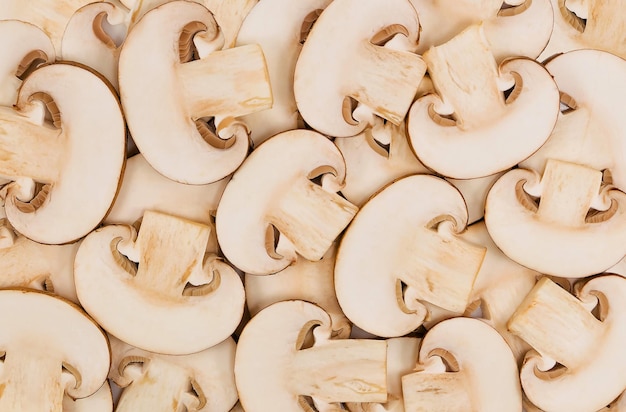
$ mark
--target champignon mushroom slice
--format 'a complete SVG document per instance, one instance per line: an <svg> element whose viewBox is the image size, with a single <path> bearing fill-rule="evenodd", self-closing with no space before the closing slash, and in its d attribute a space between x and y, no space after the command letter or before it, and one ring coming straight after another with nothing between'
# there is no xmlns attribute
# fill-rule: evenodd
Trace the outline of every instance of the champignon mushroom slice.
<svg viewBox="0 0 626 412"><path fill-rule="evenodd" d="M337 147L323 135L308 130L295 130L282 133L271 138L254 150L234 175L228 184L219 203L216 218L216 230L221 249L230 262L244 272L259 275L276 273L295 261L298 254L309 260L319 260L356 214L357 208L336 193L343 187L345 176L345 163ZM279 232L278 247L274 250L274 227ZM309 179L321 177L321 185L316 184Z"/></svg>
<svg viewBox="0 0 626 412"><path fill-rule="evenodd" d="M549 159L542 178L535 172L524 169L516 169L507 173L495 183L487 197L485 219L488 231L496 244L505 254L518 263L542 273L562 277L580 278L602 272L622 259L626 253L626 194L610 186L601 187L602 172L582 165Z"/></svg>
<svg viewBox="0 0 626 412"><path fill-rule="evenodd" d="M377 336L390 337L404 335L416 329L426 320L427 312L421 301L426 301L459 314L464 312L468 304L475 278L481 266L485 252L485 248L461 240L457 235L465 230L467 219L467 210L461 194L445 180L430 175L416 175L399 180L384 189L365 204L346 231L341 241L335 267L335 286L338 300L346 316L358 327ZM359 292L354 293L356 284Z"/></svg>
<svg viewBox="0 0 626 412"><path fill-rule="evenodd" d="M125 158L125 127L119 103L112 91L100 78L88 70L69 64L55 64L39 68L29 75L22 85L14 108L0 107L0 154L4 160L0 163L0 176L17 181L9 185L5 202L5 212L10 223L17 231L37 242L57 244L71 242L85 235L100 223L110 207L116 194ZM20 198L21 186L25 177L43 185L33 198ZM52 125L45 120L46 110L52 117Z"/></svg>
<svg viewBox="0 0 626 412"><path fill-rule="evenodd" d="M507 344L493 328L478 320L466 318L454 318L440 323L428 332L422 341L417 368L417 372L403 376L402 383L405 410L419 412L459 411L466 410L491 412L508 411L522 411L522 395L516 362ZM446 366L444 371L440 370L442 363Z"/></svg>
<svg viewBox="0 0 626 412"><path fill-rule="evenodd" d="M101 386L99 390L92 395L84 398L74 399L68 396L64 396L61 410L64 412L113 412L113 405L112 392L108 381L104 381L106 382Z"/></svg>
<svg viewBox="0 0 626 412"><path fill-rule="evenodd" d="M498 67L484 34L482 25L476 25L469 28L445 44L432 48L424 54L431 78L438 93L420 98L412 105L408 119L408 132L411 144L417 156L424 165L447 177L462 179L481 177L494 174L512 167L532 154L547 140L554 127L559 111L559 93L551 76L541 65L528 59L514 59L506 61ZM505 99L504 91L512 86L511 94Z"/></svg>
<svg viewBox="0 0 626 412"><path fill-rule="evenodd" d="M191 411L228 411L236 402L238 397L235 385L234 368L236 345L233 339L229 337L222 342L200 352L179 356L164 355L145 351L131 346L110 335L112 360L109 377L123 389L115 412L157 411L166 410L176 411L182 408Z"/></svg>
<svg viewBox="0 0 626 412"><path fill-rule="evenodd" d="M305 396L311 397L316 402L323 404L338 402L387 402L386 362L387 344L383 340L331 339L332 325L329 315L316 305L302 301L284 301L272 305L264 309L251 319L244 329L239 339L235 361L235 376L241 404L247 412L290 411L305 409L301 406ZM314 344L304 348L306 335L312 333Z"/></svg>
<svg viewBox="0 0 626 412"><path fill-rule="evenodd" d="M457 179L447 178L446 180L458 189L462 194L467 206L468 212L468 224L472 224L484 218L485 205L486 199L489 191L493 185L505 172L501 172L493 175L471 179Z"/></svg>
<svg viewBox="0 0 626 412"><path fill-rule="evenodd" d="M229 266L214 256L205 254L210 228L206 225L148 210L144 215L138 236L131 226L107 226L93 232L85 238L77 254L75 264L75 277L77 293L82 306L110 333L139 348L165 354L186 354L203 350L225 339L234 331L242 317L245 300L243 287L238 274ZM138 264L137 269L124 255ZM114 306L110 300L111 295L116 297Z"/></svg>
<svg viewBox="0 0 626 412"><path fill-rule="evenodd" d="M0 322L0 351L3 355L0 365L0 385L3 389L0 395L0 410L28 412L61 411L64 393L75 398L86 397L96 392L105 382L109 366L110 356L107 338L94 322L76 306L67 301L44 293L22 289L5 289L0 292L0 310L11 316L3 316Z"/></svg>
<svg viewBox="0 0 626 412"><path fill-rule="evenodd" d="M319 132L338 137L356 136L368 126L368 122L353 118L351 109L344 104L352 99L366 106L369 111L397 125L402 122L413 100L427 67L421 57L411 52L416 48L419 31L418 15L409 0L389 0L382 3L375 0L335 0L324 10L311 30L303 47L296 65L294 81L294 91L298 109L306 122ZM387 39L393 39L393 48L381 46Z"/></svg>
<svg viewBox="0 0 626 412"><path fill-rule="evenodd" d="M50 38L39 28L29 23L13 20L1 20L0 25L0 106L12 106L16 102L19 88L27 74L39 64L55 61L55 52Z"/></svg>
<svg viewBox="0 0 626 412"><path fill-rule="evenodd" d="M170 179L189 184L207 184L224 178L239 166L247 154L248 140L246 127L234 118L272 107L272 96L264 57L260 46L254 45L215 51L199 40L210 43L218 38L219 29L210 11L198 3L183 1L172 1L149 11L130 31L123 45L119 61L119 83L121 99L130 131L137 146L147 160L157 171ZM216 132L211 131L204 120L209 117L215 117ZM187 61L193 50L193 42L202 59Z"/></svg>
<svg viewBox="0 0 626 412"><path fill-rule="evenodd" d="M262 47L267 62L274 103L271 109L247 115L242 118L250 128L252 141L257 145L278 133L297 128L300 120L293 91L295 65L302 48L302 35L307 35L318 16L332 0L310 0L302 1L280 0L268 0L260 3L254 7L243 23L237 37L237 45L258 44Z"/></svg>
<svg viewBox="0 0 626 412"><path fill-rule="evenodd" d="M528 353L521 371L521 381L524 391L532 403L542 409L557 412L583 412L599 410L615 399L626 388L626 375L624 345L626 338L626 298L626 279L611 274L590 279L582 288L578 288L575 298L546 277L540 280L509 321L509 329L526 341L536 350ZM599 319L591 313L597 303Z"/></svg>

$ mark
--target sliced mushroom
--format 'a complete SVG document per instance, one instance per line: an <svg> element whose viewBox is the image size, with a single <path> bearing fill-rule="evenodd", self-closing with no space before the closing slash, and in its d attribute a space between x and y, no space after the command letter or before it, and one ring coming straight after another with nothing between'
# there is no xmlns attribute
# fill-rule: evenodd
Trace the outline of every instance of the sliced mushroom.
<svg viewBox="0 0 626 412"><path fill-rule="evenodd" d="M239 166L247 154L248 140L246 127L234 118L272 107L272 96L265 62L260 45L251 45L225 50L214 50L220 48L219 29L212 14L203 6L197 3L184 1L172 1L149 11L130 31L123 45L119 60L119 83L121 99L130 131L137 146L150 164L164 176L183 183L204 184L219 180L231 173ZM214 132L207 121L211 116L216 127ZM200 60L191 60L196 53L200 56Z"/></svg>
<svg viewBox="0 0 626 412"><path fill-rule="evenodd" d="M404 335L416 329L427 319L427 311L421 300L460 314L466 310L473 285L485 255L485 248L464 241L457 235L464 231L467 223L467 210L461 194L445 180L430 175L417 175L402 179L388 186L365 204L346 231L341 241L335 267L335 286L338 300L346 316L358 327L377 336L391 337Z"/></svg>
<svg viewBox="0 0 626 412"><path fill-rule="evenodd" d="M138 236L133 227L118 225L106 226L93 232L83 240L75 260L75 277L77 294L82 305L104 329L128 343L145 350L167 354L187 354L203 350L224 340L234 331L242 317L245 301L244 290L239 275L228 265L213 255L205 255L210 228L206 225L148 210L144 215ZM114 305L110 297L115 297Z"/></svg>
<svg viewBox="0 0 626 412"><path fill-rule="evenodd" d="M238 397L233 373L236 347L235 343L231 337L201 352L180 356L164 355L145 351L131 346L111 336L112 365L109 375L114 382L124 389L116 408L116 412L159 411L169 410L174 411L183 410L203 412L220 411L228 411L236 402Z"/></svg>
<svg viewBox="0 0 626 412"><path fill-rule="evenodd" d="M356 214L357 208L336 193L343 187L345 176L345 163L338 149L330 140L315 132L304 130L295 130L282 133L271 138L254 150L234 175L228 184L219 203L216 218L216 226L219 243L225 256L238 268L247 273L261 275L278 272L297 260L297 254L309 260L319 260ZM315 178L321 178L321 185L311 182ZM274 228L278 231L280 237L275 239Z"/></svg>
<svg viewBox="0 0 626 412"><path fill-rule="evenodd" d="M488 193L493 185L505 172L501 172L493 175L471 179L457 179L447 178L446 180L459 190L465 200L468 211L468 224L472 224L484 218L485 204Z"/></svg>
<svg viewBox="0 0 626 412"><path fill-rule="evenodd" d="M507 344L493 328L478 320L466 318L454 318L440 323L430 330L424 338L420 348L417 372L403 376L402 382L405 410L415 412L429 412L471 410L485 412L522 411L522 395L516 362Z"/></svg>
<svg viewBox="0 0 626 412"><path fill-rule="evenodd" d="M540 64L528 59L509 59L498 67L484 33L482 24L469 28L445 44L432 48L424 54L430 76L438 93L422 97L412 105L408 119L408 132L411 144L417 156L424 165L445 176L462 179L481 177L494 174L512 167L532 154L547 140L554 127L559 111L559 93L551 76ZM507 98L503 92L514 87Z"/></svg>
<svg viewBox="0 0 626 412"><path fill-rule="evenodd" d="M319 410L326 410L321 406L339 402L387 402L386 363L387 344L384 340L331 339L333 327L329 315L316 305L302 301L284 301L269 306L253 317L244 329L239 339L235 361L235 376L241 404L247 412L286 411L309 410L307 396ZM313 345L306 344L312 333Z"/></svg>
<svg viewBox="0 0 626 412"><path fill-rule="evenodd" d="M420 57L412 52L416 49L419 32L419 21L416 11L408 0L388 0L384 2L373 0L334 0L321 14L307 37L296 65L294 81L294 91L298 109L306 122L320 132L337 137L356 136L368 126L368 121L353 117L352 101L359 102L371 112L397 125L402 122L415 96L427 66Z"/></svg>
<svg viewBox="0 0 626 412"><path fill-rule="evenodd" d="M547 162L542 178L534 170L516 169L507 173L495 183L487 197L485 219L488 231L496 244L508 257L525 266L542 273L562 277L578 278L599 273L620 261L626 254L626 194L610 186L601 186L602 172L582 165L551 159Z"/></svg>
<svg viewBox="0 0 626 412"><path fill-rule="evenodd" d="M541 409L553 412L585 412L599 410L611 402L623 392L626 385L626 355L623 348L626 337L626 279L611 274L591 279L578 289L575 298L546 277L540 280L509 321L509 329L529 343L535 350L528 353L521 371L521 381L524 391L530 400ZM592 315L595 305L599 316Z"/></svg>
<svg viewBox="0 0 626 412"><path fill-rule="evenodd" d="M61 410L64 412L113 412L113 405L112 392L108 381L104 381L106 382L101 386L99 390L92 395L84 398L74 399L68 395L64 396Z"/></svg>
<svg viewBox="0 0 626 412"><path fill-rule="evenodd" d="M45 411L61 411L64 393L74 398L83 398L96 392L105 383L110 361L110 353L106 336L84 312L68 301L38 291L19 289L5 289L0 292L0 311L11 316L2 316L0 323L0 351L2 355L0 365L0 410L5 411L38 412Z"/></svg>
<svg viewBox="0 0 626 412"><path fill-rule="evenodd" d="M29 75L23 83L14 108L0 107L0 151L3 161L0 165L0 176L17 181L8 187L5 208L7 218L17 231L37 242L59 244L73 241L85 235L99 224L109 209L117 192L125 157L125 126L119 103L112 90L97 76L86 69L69 64L54 64L39 68ZM34 186L33 181L41 184L40 189L24 199L24 186Z"/></svg>

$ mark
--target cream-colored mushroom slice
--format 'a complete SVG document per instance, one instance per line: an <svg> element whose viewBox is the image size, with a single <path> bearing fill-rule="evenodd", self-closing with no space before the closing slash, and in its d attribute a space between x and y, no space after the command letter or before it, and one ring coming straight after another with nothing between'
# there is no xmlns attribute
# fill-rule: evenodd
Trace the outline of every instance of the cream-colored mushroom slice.
<svg viewBox="0 0 626 412"><path fill-rule="evenodd" d="M290 300L303 300L316 304L326 311L332 319L333 335L342 338L348 338L351 331L351 324L342 311L337 300L334 287L334 269L336 254L336 243L333 243L321 260L315 261L300 259L290 266L277 273L267 276L261 276L246 274L245 279L246 298L247 306L252 316L271 304L281 301Z"/></svg>
<svg viewBox="0 0 626 412"><path fill-rule="evenodd" d="M447 320L437 325L426 334L421 344L416 372L403 376L402 382L405 410L415 412L459 411L464 410L491 412L510 411L522 412L522 394L516 362L507 344L497 331L479 320L467 318L457 318Z"/></svg>
<svg viewBox="0 0 626 412"><path fill-rule="evenodd" d="M262 47L267 62L269 75L271 83L274 103L271 109L247 115L242 118L250 128L252 142L257 145L274 135L284 131L298 128L300 120L293 89L295 66L304 41L315 21L331 0L307 0L303 1L281 0L266 0L254 7L243 23L237 37L237 45L258 44Z"/></svg>
<svg viewBox="0 0 626 412"><path fill-rule="evenodd" d="M367 110L397 125L402 122L415 96L426 69L426 65L419 55L414 54L419 34L419 21L416 11L408 0L390 0L383 2L372 0L334 0L321 14L307 37L296 65L294 80L294 91L298 109L306 122L320 132L337 137L355 136L363 131L370 122L353 114L353 102L361 103Z"/></svg>
<svg viewBox="0 0 626 412"><path fill-rule="evenodd" d="M484 218L485 205L486 199L489 191L493 185L505 172L501 172L493 175L471 179L457 179L447 178L446 180L457 188L462 194L467 206L468 212L468 224L472 224Z"/></svg>
<svg viewBox="0 0 626 412"><path fill-rule="evenodd" d="M177 356L157 354L139 349L125 343L110 335L112 359L109 377L123 389L115 412L159 411L174 411L183 410L203 412L227 412L237 401L238 397L235 385L234 368L236 345L231 337L203 351L187 355Z"/></svg>
<svg viewBox="0 0 626 412"><path fill-rule="evenodd" d="M118 100L108 85L92 72L70 64L54 64L39 68L29 75L23 83L14 108L0 107L0 153L3 159L0 165L0 176L14 180L7 189L5 212L10 223L17 231L37 242L57 244L71 242L85 235L100 223L112 204L117 191L125 158L125 126ZM23 185L32 186L33 181L40 183L41 189L23 199Z"/></svg>
<svg viewBox="0 0 626 412"><path fill-rule="evenodd" d="M525 169L515 169L506 174L495 183L487 197L485 217L487 228L496 245L510 258L525 266L542 273L562 277L578 278L600 273L620 261L626 254L626 194L610 186L601 186L602 172L582 165L549 159L542 177L533 171Z"/></svg>
<svg viewBox="0 0 626 412"><path fill-rule="evenodd" d="M84 398L74 399L68 395L64 396L61 410L64 412L113 412L113 402L111 389L107 380L105 383L101 386L99 390L92 395Z"/></svg>
<svg viewBox="0 0 626 412"><path fill-rule="evenodd" d="M216 222L217 237L222 250L227 259L244 272L257 275L276 273L297 260L299 255L309 260L319 260L356 214L357 208L336 193L343 187L345 176L345 163L337 147L321 134L306 130L295 130L282 133L271 138L254 150L234 175L226 187L217 209ZM311 182L312 178L321 178L321 185ZM278 231L279 238L275 239L274 230Z"/></svg>
<svg viewBox="0 0 626 412"><path fill-rule="evenodd" d="M173 1L150 10L130 31L123 45L119 60L119 83L121 99L129 129L137 146L146 159L157 171L170 179L189 184L207 184L221 179L234 171L247 155L248 147L247 127L234 118L272 107L272 95L262 49L257 44L219 51L219 29L210 11L198 3L183 1ZM215 133L206 121L210 116L216 127ZM194 53L200 54L200 59L192 60Z"/></svg>
<svg viewBox="0 0 626 412"><path fill-rule="evenodd" d="M333 328L329 315L316 305L302 301L284 301L272 305L264 309L251 319L244 329L239 339L235 361L235 377L241 403L246 412L292 411L310 410L309 401L319 410L325 410L333 404L343 402L387 402L386 366L387 354L387 342L379 340L335 339L331 337Z"/></svg>
<svg viewBox="0 0 626 412"><path fill-rule="evenodd" d="M23 79L31 69L45 62L55 62L55 50L49 37L39 28L29 23L15 20L0 20L0 106L12 106L16 102L19 89Z"/></svg>
<svg viewBox="0 0 626 412"><path fill-rule="evenodd" d="M154 352L176 355L197 352L217 344L232 334L242 317L245 300L243 285L239 276L231 267L212 254L205 254L210 226L148 210L144 215L138 235L133 227L118 225L106 226L93 232L84 239L75 259L75 280L78 297L83 307L107 331L134 346ZM115 295L115 303L110 300Z"/></svg>
<svg viewBox="0 0 626 412"><path fill-rule="evenodd" d="M346 231L341 241L335 266L335 287L338 300L344 313L358 327L377 336L391 337L404 335L416 329L427 319L427 309L420 301L426 301L459 314L466 310L474 282L483 261L486 248L463 241L458 234L464 231L467 223L467 210L461 194L445 180L429 175L415 175L397 181L384 189L365 204Z"/></svg>
<svg viewBox="0 0 626 412"><path fill-rule="evenodd" d="M535 349L527 354L520 376L523 389L531 402L544 410L556 412L585 412L599 410L611 402L623 392L626 385L626 362L624 348L626 337L626 279L611 274L590 279L576 291L576 298L547 278L540 280L509 321L509 329L526 341ZM597 311L595 317L592 310Z"/></svg>
<svg viewBox="0 0 626 412"><path fill-rule="evenodd" d="M543 66L529 59L511 59L497 66L481 24L470 27L445 44L429 49L423 56L428 65L429 74L438 93L422 97L412 105L408 118L408 132L411 144L417 156L424 165L447 177L463 179L481 177L497 173L512 167L532 154L547 140L554 127L559 111L559 93L553 79ZM510 93L506 98L504 92L512 87Z"/></svg>
<svg viewBox="0 0 626 412"><path fill-rule="evenodd" d="M110 361L110 354L107 338L95 323L77 306L60 298L32 290L18 289L5 289L0 292L0 311L11 316L3 316L0 322L0 350L2 357L0 364L0 387L4 388L0 396L0 410L5 411L38 412L44 411L61 412L64 393L76 399L92 395L102 386L106 379Z"/></svg>

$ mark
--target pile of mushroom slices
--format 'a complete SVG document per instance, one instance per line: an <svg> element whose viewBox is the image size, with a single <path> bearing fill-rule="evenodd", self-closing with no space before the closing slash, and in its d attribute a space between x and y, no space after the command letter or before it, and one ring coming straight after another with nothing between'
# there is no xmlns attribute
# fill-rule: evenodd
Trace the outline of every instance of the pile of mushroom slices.
<svg viewBox="0 0 626 412"><path fill-rule="evenodd" d="M87 0L0 0L0 312L0 412L83 411L414 412L418 411L537 412L626 411L626 131L621 122L621 102L626 85L626 11L619 0L125 0L91 3Z"/></svg>

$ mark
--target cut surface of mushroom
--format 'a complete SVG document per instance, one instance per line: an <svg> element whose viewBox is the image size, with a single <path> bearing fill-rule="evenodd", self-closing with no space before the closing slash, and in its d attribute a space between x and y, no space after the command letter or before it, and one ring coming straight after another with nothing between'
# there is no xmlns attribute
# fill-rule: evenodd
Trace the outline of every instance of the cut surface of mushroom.
<svg viewBox="0 0 626 412"><path fill-rule="evenodd" d="M319 410L324 405L340 402L385 402L387 398L386 365L387 345L383 340L331 339L332 327L329 315L316 305L302 301L284 301L269 306L253 317L244 329L239 339L235 361L235 376L241 404L247 412L286 411L307 410L307 397L311 398ZM310 333L315 343L306 345Z"/></svg>
<svg viewBox="0 0 626 412"><path fill-rule="evenodd" d="M368 332L385 337L402 336L416 329L426 320L428 314L422 300L460 314L466 309L475 279L484 258L485 248L461 240L458 234L464 231L467 223L467 210L461 194L445 180L430 175L416 175L399 180L384 189L365 204L346 231L341 241L335 266L335 286L338 300L345 314L355 325Z"/></svg>
<svg viewBox="0 0 626 412"><path fill-rule="evenodd" d="M626 279L613 275L603 275L592 279L576 290L576 298L547 278L540 280L509 321L509 329L526 341L535 349L527 354L520 376L523 389L531 402L542 409L557 412L582 412L599 410L610 403L623 392L626 385L626 363L624 351L624 343L626 339L626 298ZM599 316L594 316L592 311L596 305Z"/></svg>
<svg viewBox="0 0 626 412"><path fill-rule="evenodd" d="M420 57L412 52L416 49L419 32L419 21L416 11L408 0L389 0L383 3L375 0L334 0L321 14L307 37L296 65L294 83L294 91L298 109L306 122L320 132L337 137L355 136L368 126L368 120L353 118L352 100L360 103L372 113L398 125L402 122L414 98L427 67Z"/></svg>
<svg viewBox="0 0 626 412"><path fill-rule="evenodd" d="M87 397L74 399L67 395L63 397L62 410L64 412L113 412L113 405L112 392L108 381L104 381L106 382L101 386L99 390L92 395Z"/></svg>
<svg viewBox="0 0 626 412"><path fill-rule="evenodd" d="M173 1L150 10L130 31L122 48L119 61L119 79L120 95L130 131L137 146L146 159L157 171L170 179L189 184L207 184L221 179L234 171L245 158L248 148L247 128L235 118L272 107L272 96L264 56L260 46L253 45L221 50L219 29L210 11L198 3L183 1ZM206 121L212 117L216 130ZM200 59L192 60L195 53Z"/></svg>
<svg viewBox="0 0 626 412"><path fill-rule="evenodd" d="M271 138L254 150L234 175L228 184L219 203L216 218L216 226L219 243L224 254L236 267L247 273L261 275L278 272L296 260L298 255L310 260L320 260L336 238L350 222L358 209L336 193L343 187L345 176L345 163L337 147L320 133L304 130L295 130L282 133ZM322 177L320 186L309 179ZM276 248L275 243L274 227L279 233Z"/></svg>
<svg viewBox="0 0 626 412"><path fill-rule="evenodd" d="M221 342L234 331L242 317L245 298L241 279L233 269L214 255L205 255L210 226L148 210L144 215L138 236L133 227L117 225L106 226L93 232L83 240L75 261L75 278L78 297L82 305L104 329L134 346L150 351L167 354L186 354L200 351ZM115 305L110 302L110 296L116 296Z"/></svg>
<svg viewBox="0 0 626 412"><path fill-rule="evenodd" d="M118 100L108 85L90 71L70 64L53 64L36 69L23 83L14 108L0 107L0 154L4 161L0 165L0 176L14 180L8 187L5 202L5 212L10 223L19 232L37 242L59 244L73 241L85 235L100 223L112 204L117 191L125 158L125 126ZM27 198L23 197L23 182L40 184L40 189ZM46 121L47 113L53 121Z"/></svg>

